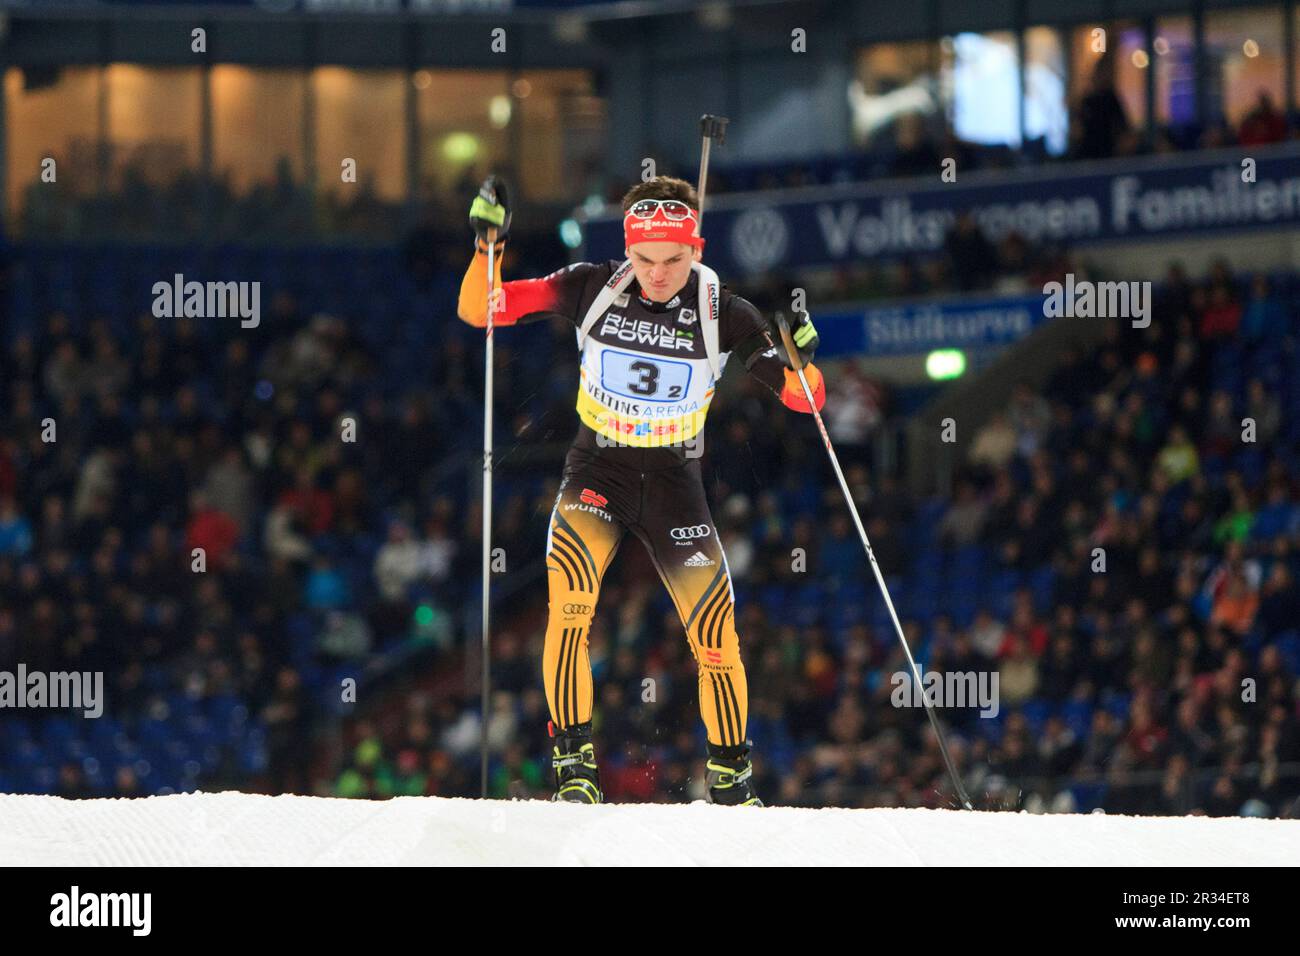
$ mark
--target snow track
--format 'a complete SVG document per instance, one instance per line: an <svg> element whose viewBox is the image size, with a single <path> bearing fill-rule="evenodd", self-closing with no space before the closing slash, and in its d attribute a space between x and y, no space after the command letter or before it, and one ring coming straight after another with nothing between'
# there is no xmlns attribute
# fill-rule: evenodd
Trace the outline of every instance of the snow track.
<svg viewBox="0 0 1300 956"><path fill-rule="evenodd" d="M228 792L187 794L127 800L106 799L74 801L48 796L0 795L0 865L32 865L742 865L1295 865L1300 859L1300 821L965 812L947 810L724 808L704 804L576 806L534 801L491 801L407 797L378 802L297 796L265 796Z"/></svg>

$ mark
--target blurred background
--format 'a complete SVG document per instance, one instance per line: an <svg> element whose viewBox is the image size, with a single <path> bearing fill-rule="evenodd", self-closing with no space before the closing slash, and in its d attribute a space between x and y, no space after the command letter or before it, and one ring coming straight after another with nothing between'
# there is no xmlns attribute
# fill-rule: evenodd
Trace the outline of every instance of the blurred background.
<svg viewBox="0 0 1300 956"><path fill-rule="evenodd" d="M471 252L466 207L486 172L506 175L517 200L506 277L542 276L569 261L623 256L609 208L646 168L695 181L702 112L732 119L709 176L708 257L733 289L770 311L802 288L822 336L829 427L918 663L927 670L998 671L1000 712L945 711L956 761L981 807L1038 811L1300 816L1300 553L1300 171L1297 4L1142 1L1066 0L697 3L530 0L215 0L207 2L0 3L0 170L0 669L104 671L105 716L13 710L0 714L0 791L120 797L216 789L369 797L478 794L478 736L486 718L493 797L550 795L540 662L546 607L543 549L564 451L576 431L573 329L557 321L508 330L497 342L494 533L508 566L493 578L492 707L479 712L482 336L456 320L456 293ZM923 713L889 704L902 654L813 425L733 369L710 416L703 471L735 586L760 792L768 803L804 806L953 806L953 798ZM601 778L611 801L683 801L704 796L695 668L670 600L635 541L610 568L591 637ZM1151 319L1045 317L1043 286L1066 278L1152 282ZM261 319L155 317L153 283L185 280L260 282ZM192 548L206 549L207 572L190 571Z"/></svg>

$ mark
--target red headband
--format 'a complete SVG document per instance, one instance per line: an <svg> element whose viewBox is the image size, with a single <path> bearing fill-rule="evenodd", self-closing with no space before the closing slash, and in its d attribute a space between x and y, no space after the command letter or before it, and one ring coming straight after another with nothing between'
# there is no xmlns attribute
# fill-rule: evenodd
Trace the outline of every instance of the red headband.
<svg viewBox="0 0 1300 956"><path fill-rule="evenodd" d="M705 241L696 234L699 224L697 214L692 210L688 219L671 220L658 213L650 219L640 219L629 213L625 214L624 222L625 246L629 248L636 243L654 241L681 242L702 250Z"/></svg>

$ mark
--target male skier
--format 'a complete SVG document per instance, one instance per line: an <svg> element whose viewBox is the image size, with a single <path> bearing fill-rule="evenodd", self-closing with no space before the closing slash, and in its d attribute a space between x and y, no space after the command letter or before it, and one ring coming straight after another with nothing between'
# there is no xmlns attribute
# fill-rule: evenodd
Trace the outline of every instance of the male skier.
<svg viewBox="0 0 1300 956"><path fill-rule="evenodd" d="M549 708L557 800L596 804L602 800L592 735L593 683L587 642L602 578L626 530L644 544L676 607L698 668L699 707L707 732L706 782L711 803L763 806L754 790L747 727L747 683L734 624L734 591L705 495L699 458L704 420L727 358L734 355L790 409L811 413L803 390L782 349L775 346L766 321L752 304L721 287L716 274L702 263L698 197L689 182L661 176L633 187L623 199L626 262L576 263L540 279L500 282L500 263L511 216L503 183L490 176L471 206L470 219L476 233L476 252L460 288L458 314L470 326L487 325L487 236L496 234L494 326L507 326L559 315L575 325L580 351L579 432L567 455L546 542L549 612L543 655L543 679ZM807 313L799 313L792 331L818 411L826 400L822 375L810 362L819 340Z"/></svg>

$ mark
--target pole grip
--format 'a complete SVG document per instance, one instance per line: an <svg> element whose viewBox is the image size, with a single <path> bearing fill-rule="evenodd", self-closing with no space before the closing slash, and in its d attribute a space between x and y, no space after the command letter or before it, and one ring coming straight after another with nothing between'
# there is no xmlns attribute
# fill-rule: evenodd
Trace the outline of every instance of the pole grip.
<svg viewBox="0 0 1300 956"><path fill-rule="evenodd" d="M706 139L714 140L720 145L724 145L726 127L729 122L729 118L710 114L703 114L700 120L701 135Z"/></svg>
<svg viewBox="0 0 1300 956"><path fill-rule="evenodd" d="M797 371L801 370L803 366L787 320L782 312L778 311L775 315L777 327L792 364L792 368Z"/></svg>

